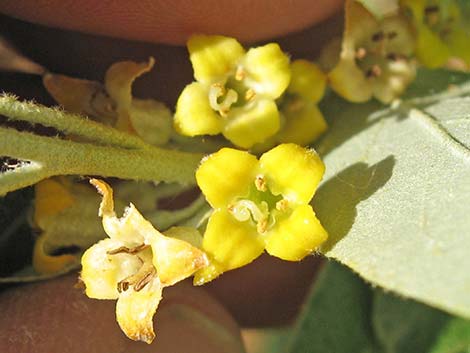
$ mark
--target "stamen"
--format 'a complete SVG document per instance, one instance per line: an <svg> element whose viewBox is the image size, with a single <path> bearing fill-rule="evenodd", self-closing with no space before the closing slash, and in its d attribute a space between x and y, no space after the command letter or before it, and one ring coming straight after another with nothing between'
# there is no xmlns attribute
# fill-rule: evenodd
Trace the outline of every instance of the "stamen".
<svg viewBox="0 0 470 353"><path fill-rule="evenodd" d="M238 66L236 70L235 76L235 80L240 81L241 81L246 77L246 73L242 66Z"/></svg>
<svg viewBox="0 0 470 353"><path fill-rule="evenodd" d="M365 48L361 47L359 48L358 48L355 54L356 59L361 60L367 55L367 50Z"/></svg>
<svg viewBox="0 0 470 353"><path fill-rule="evenodd" d="M156 270L155 267L152 266L144 275L143 277L136 282L134 286L134 290L137 292L143 289L153 278L156 274Z"/></svg>
<svg viewBox="0 0 470 353"><path fill-rule="evenodd" d="M238 93L232 89L229 89L227 92L223 85L219 83L216 83L211 85L209 92L209 100L211 108L219 112L223 116L227 115L229 111L232 104L238 101ZM219 104L218 99L223 96L225 96L223 100Z"/></svg>
<svg viewBox="0 0 470 353"><path fill-rule="evenodd" d="M238 200L235 204L231 205L228 209L237 220L242 222L248 220L251 215L256 222L266 217L265 216L258 206L252 201L248 200Z"/></svg>
<svg viewBox="0 0 470 353"><path fill-rule="evenodd" d="M127 291L129 287L129 282L127 280L123 280L117 283L117 289L119 293L124 292L122 291Z"/></svg>
<svg viewBox="0 0 470 353"><path fill-rule="evenodd" d="M261 220L257 223L257 232L261 234L266 232L266 231L268 227L268 222L267 218L265 218Z"/></svg>
<svg viewBox="0 0 470 353"><path fill-rule="evenodd" d="M306 103L305 100L297 98L293 100L288 104L287 109L292 112L296 112L302 110Z"/></svg>
<svg viewBox="0 0 470 353"><path fill-rule="evenodd" d="M266 182L263 176L261 175L257 175L254 182L255 184L256 189L263 192L267 191L267 187Z"/></svg>
<svg viewBox="0 0 470 353"><path fill-rule="evenodd" d="M388 32L387 35L387 39L391 40L397 37L398 35L398 33L394 31L390 31L392 32Z"/></svg>
<svg viewBox="0 0 470 353"><path fill-rule="evenodd" d="M425 7L424 11L426 15L434 13L439 12L439 6L437 5L433 5Z"/></svg>
<svg viewBox="0 0 470 353"><path fill-rule="evenodd" d="M276 209L282 212L288 211L289 203L286 199L282 199L276 203Z"/></svg>
<svg viewBox="0 0 470 353"><path fill-rule="evenodd" d="M385 38L385 35L383 31L379 31L379 32L374 33L371 38L372 40L372 41L376 42L381 41Z"/></svg>
<svg viewBox="0 0 470 353"><path fill-rule="evenodd" d="M245 100L248 101L252 100L256 95L255 91L251 88L247 90L245 94Z"/></svg>
<svg viewBox="0 0 470 353"><path fill-rule="evenodd" d="M135 254L141 252L151 246L143 243L133 248L129 248L124 246L119 247L119 248L107 251L108 256L109 255L113 255L115 254L122 253Z"/></svg>
<svg viewBox="0 0 470 353"><path fill-rule="evenodd" d="M373 65L371 68L366 71L366 77L369 78L379 77L382 73L382 72L381 68L377 65Z"/></svg>

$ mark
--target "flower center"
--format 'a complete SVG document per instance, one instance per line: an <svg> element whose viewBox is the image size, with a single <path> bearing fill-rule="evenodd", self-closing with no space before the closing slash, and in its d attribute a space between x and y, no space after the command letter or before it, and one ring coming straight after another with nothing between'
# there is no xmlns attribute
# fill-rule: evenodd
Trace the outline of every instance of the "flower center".
<svg viewBox="0 0 470 353"><path fill-rule="evenodd" d="M447 12L445 7L443 8L436 4L430 4L424 8L424 21L427 26L435 33L440 36L444 40L448 36L453 29L456 19L452 14Z"/></svg>
<svg viewBox="0 0 470 353"><path fill-rule="evenodd" d="M113 255L123 253L140 257L138 258L142 261L142 265L138 271L134 274L122 280L117 283L117 289L119 293L126 291L132 286L134 291L138 292L144 288L157 274L157 272L151 260L151 256L149 256L151 253L150 245L146 244L140 244L140 245L130 248L124 246L111 250L106 253L109 255ZM142 257L138 255L144 253Z"/></svg>
<svg viewBox="0 0 470 353"><path fill-rule="evenodd" d="M263 176L259 174L255 179L254 186L250 192L248 198L244 199L240 199L229 205L228 210L233 215L236 220L241 222L250 221L254 223L259 234L263 234L274 226L278 217L284 216L290 210L289 202L280 195L274 195L269 189Z"/></svg>
<svg viewBox="0 0 470 353"><path fill-rule="evenodd" d="M394 62L408 60L408 56L401 53L390 50L391 47L396 47L395 42L399 36L398 32L391 30L390 31L378 30L370 35L358 48L355 53L355 58L357 66L362 70L368 79L373 79L382 76L388 65Z"/></svg>
<svg viewBox="0 0 470 353"><path fill-rule="evenodd" d="M226 117L232 107L240 107L253 100L256 95L253 89L247 87L244 81L246 73L242 67L240 66L233 75L229 75L224 82L213 83L209 89L209 101L211 108L219 112L220 116Z"/></svg>

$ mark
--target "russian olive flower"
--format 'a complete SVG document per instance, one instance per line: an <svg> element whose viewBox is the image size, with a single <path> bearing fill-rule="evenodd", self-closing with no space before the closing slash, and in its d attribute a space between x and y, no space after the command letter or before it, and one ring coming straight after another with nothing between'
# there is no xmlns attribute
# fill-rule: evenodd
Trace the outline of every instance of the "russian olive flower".
<svg viewBox="0 0 470 353"><path fill-rule="evenodd" d="M150 343L155 336L153 329L152 319L160 301L163 288L174 284L190 276L197 270L207 265L207 258L203 252L185 241L165 236L155 229L137 210L132 204L126 209L123 218L117 218L114 209L112 190L108 184L92 178L91 182L103 196L99 211L105 231L110 237L102 240L87 250L82 257L82 267L81 278L85 285L87 297L101 299L117 299L116 312L117 320L121 328L129 338Z"/></svg>
<svg viewBox="0 0 470 353"><path fill-rule="evenodd" d="M280 130L277 136L277 140L282 143L292 142L301 145L307 145L319 137L326 130L327 125L323 116L317 105L324 95L326 84L326 76L317 65L306 60L294 60L291 65L291 81L286 91L280 99L279 103L281 115L283 119Z"/></svg>
<svg viewBox="0 0 470 353"><path fill-rule="evenodd" d="M196 173L197 182L209 203L214 209L206 228L202 247L209 257L210 265L198 271L195 275L195 284L202 284L215 278L223 272L245 265L257 258L265 249L270 254L285 260L297 261L310 254L327 238L327 233L321 225L309 203L324 173L324 165L315 151L303 148L294 144L282 144L262 155L260 159L246 152L228 148L222 149L203 160Z"/></svg>
<svg viewBox="0 0 470 353"><path fill-rule="evenodd" d="M244 148L249 148L255 144L263 142L279 130L280 122L278 109L274 100L280 97L289 84L290 78L289 58L283 53L278 45L273 43L250 49L246 52L239 42L232 38L217 36L193 35L187 43L196 81L185 87L178 99L174 121L175 129L181 134L190 136L223 134L226 138L236 145Z"/></svg>
<svg viewBox="0 0 470 353"><path fill-rule="evenodd" d="M414 48L414 37L405 17L400 14L389 14L380 19L376 19L363 5L356 1L351 0L346 2L345 9L345 28L339 62L329 74L330 83L333 90L346 99L353 102L364 102L373 97L384 103L388 103L401 94L415 77L415 65L411 59Z"/></svg>
<svg viewBox="0 0 470 353"><path fill-rule="evenodd" d="M470 33L466 31L457 1L408 0L401 0L401 5L409 10L414 25L417 32L416 55L419 61L424 65L431 68L440 67L447 63L449 57L456 57L464 60L467 65L470 64Z"/></svg>
<svg viewBox="0 0 470 353"><path fill-rule="evenodd" d="M139 99L132 96L132 87L134 80L151 70L154 64L154 58L149 58L148 62L142 62L124 61L115 63L106 71L104 85L98 82L75 78L53 73L47 73L43 78L44 85L53 98L67 110L76 113L84 114L102 123L111 125L120 130L135 134L149 144L160 145L167 143L172 132L171 120L172 116L168 108L162 103L152 99Z"/></svg>
<svg viewBox="0 0 470 353"><path fill-rule="evenodd" d="M65 254L55 255L54 253L61 248L74 247L87 248L97 239L103 238L105 234L96 216L96 210L99 204L99 200L94 192L85 186L74 182L68 177L56 177L43 180L35 185L35 194L33 223L41 232L35 243L32 262L35 271L40 274L55 274L79 263L79 254Z"/></svg>

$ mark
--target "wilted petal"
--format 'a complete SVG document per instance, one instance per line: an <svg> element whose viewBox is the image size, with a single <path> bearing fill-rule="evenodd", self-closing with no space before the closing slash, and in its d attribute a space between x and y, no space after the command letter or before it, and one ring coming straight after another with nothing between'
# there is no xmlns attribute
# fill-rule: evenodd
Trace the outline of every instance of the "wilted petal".
<svg viewBox="0 0 470 353"><path fill-rule="evenodd" d="M82 257L82 270L80 276L86 287L86 295L91 298L102 299L116 299L119 295L117 288L119 282L132 275L137 272L142 265L142 261L136 256L125 253L108 254L108 252L118 249L126 244L114 239L104 239L94 245L85 252Z"/></svg>
<svg viewBox="0 0 470 353"><path fill-rule="evenodd" d="M161 299L162 295L162 286L157 276L156 276L140 290L136 292L131 285L128 289L120 294L116 306L116 315L119 325L123 331L130 339L138 341L143 341L150 344L155 337L153 326L153 317Z"/></svg>

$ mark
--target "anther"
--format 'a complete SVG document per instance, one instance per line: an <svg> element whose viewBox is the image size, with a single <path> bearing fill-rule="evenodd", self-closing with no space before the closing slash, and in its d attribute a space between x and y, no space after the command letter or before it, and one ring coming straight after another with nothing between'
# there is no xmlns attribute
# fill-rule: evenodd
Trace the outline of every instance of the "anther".
<svg viewBox="0 0 470 353"><path fill-rule="evenodd" d="M367 50L365 48L361 47L359 48L358 48L355 54L356 59L361 60L367 55Z"/></svg>
<svg viewBox="0 0 470 353"><path fill-rule="evenodd" d="M245 78L246 74L245 71L242 66L238 66L236 70L235 76L235 80L240 81L241 81Z"/></svg>
<svg viewBox="0 0 470 353"><path fill-rule="evenodd" d="M371 38L372 40L372 41L376 42L381 41L385 38L384 32L383 31L379 31L379 32L374 33Z"/></svg>
<svg viewBox="0 0 470 353"><path fill-rule="evenodd" d="M259 220L257 224L257 232L260 234L265 233L268 227L268 219L266 218Z"/></svg>
<svg viewBox="0 0 470 353"><path fill-rule="evenodd" d="M289 206L289 202L285 199L281 199L283 200L279 200L276 204L276 209L282 212L288 211L287 210Z"/></svg>
<svg viewBox="0 0 470 353"><path fill-rule="evenodd" d="M124 280L117 283L117 289L119 293L124 292L122 291L127 291L129 287L129 282L125 280Z"/></svg>
<svg viewBox="0 0 470 353"><path fill-rule="evenodd" d="M251 88L247 90L245 94L245 100L248 101L252 100L256 95L255 91Z"/></svg>
<svg viewBox="0 0 470 353"><path fill-rule="evenodd" d="M391 40L397 37L398 33L394 31L390 31L392 32L388 32L387 35L387 39Z"/></svg>
<svg viewBox="0 0 470 353"><path fill-rule="evenodd" d="M381 68L377 65L373 65L371 68L366 71L366 77L368 78L379 77L382 73L382 72Z"/></svg>
<svg viewBox="0 0 470 353"><path fill-rule="evenodd" d="M267 191L267 187L266 182L263 176L262 175L258 175L257 177L256 175L255 181L254 181L256 189L263 192Z"/></svg>
<svg viewBox="0 0 470 353"><path fill-rule="evenodd" d="M136 282L134 286L134 290L137 292L143 289L152 279L155 275L156 273L156 269L153 267L152 266L146 274L140 279Z"/></svg>
<svg viewBox="0 0 470 353"><path fill-rule="evenodd" d="M143 243L133 248L129 248L124 246L119 247L119 248L107 251L108 256L109 255L113 255L115 254L122 253L135 254L141 252L151 246Z"/></svg>

